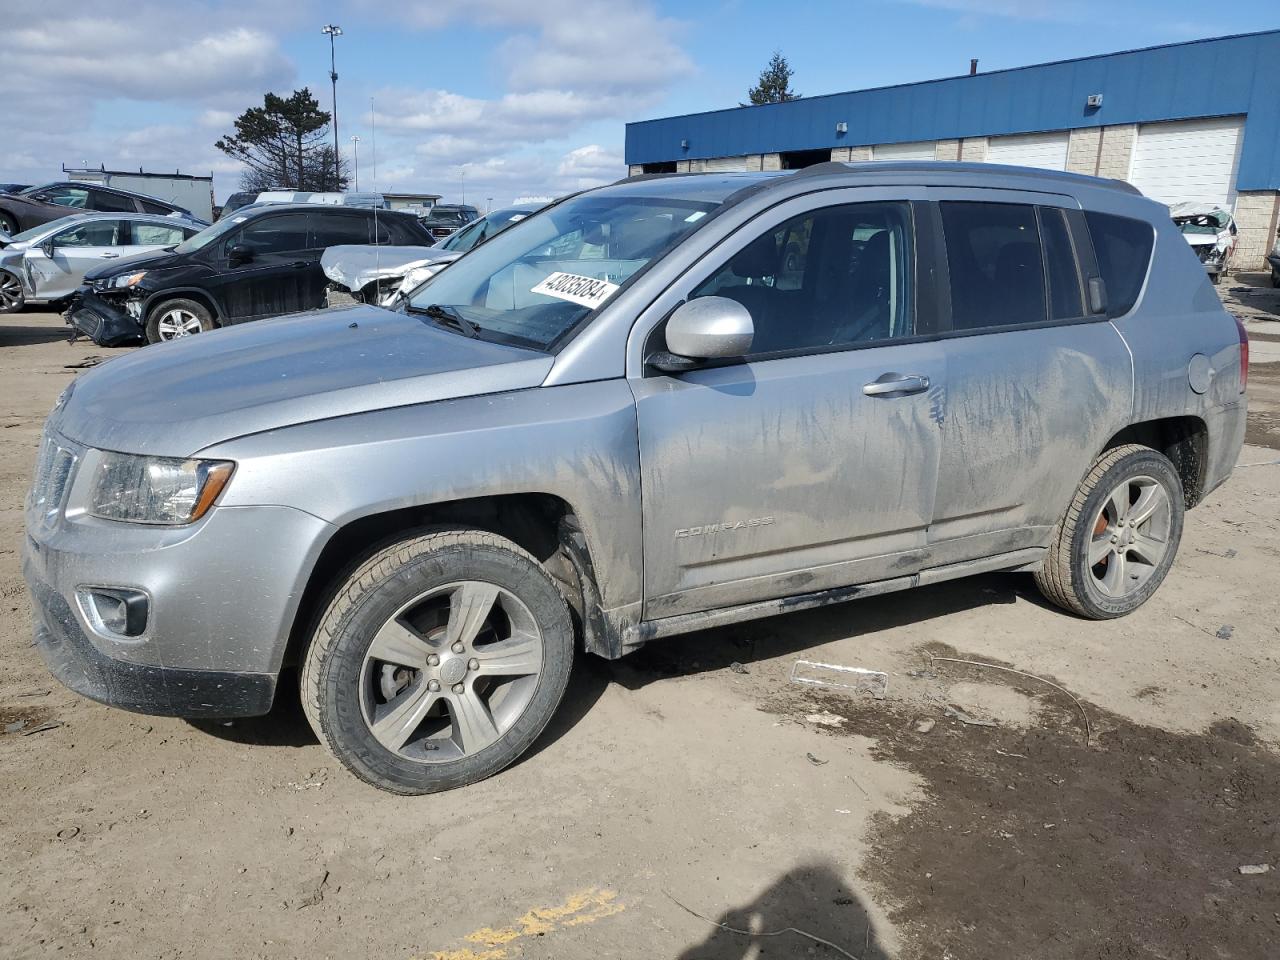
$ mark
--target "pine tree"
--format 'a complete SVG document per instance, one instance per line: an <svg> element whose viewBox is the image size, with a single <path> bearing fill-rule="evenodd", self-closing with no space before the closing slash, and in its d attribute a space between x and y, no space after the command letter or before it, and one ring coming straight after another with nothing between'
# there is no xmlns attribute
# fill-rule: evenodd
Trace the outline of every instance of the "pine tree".
<svg viewBox="0 0 1280 960"><path fill-rule="evenodd" d="M756 105L782 102L797 99L801 96L790 89L790 80L794 73L787 60L780 51L775 51L766 68L760 73L757 85L748 92L750 105Z"/></svg>
<svg viewBox="0 0 1280 960"><path fill-rule="evenodd" d="M261 107L251 107L235 120L235 134L220 138L215 145L221 151L245 164L242 186L248 189L278 189L298 191L340 191L345 185L346 176L340 176L335 184L333 172L333 146L327 142L331 114L320 109L319 104L306 87L285 98L267 92Z"/></svg>

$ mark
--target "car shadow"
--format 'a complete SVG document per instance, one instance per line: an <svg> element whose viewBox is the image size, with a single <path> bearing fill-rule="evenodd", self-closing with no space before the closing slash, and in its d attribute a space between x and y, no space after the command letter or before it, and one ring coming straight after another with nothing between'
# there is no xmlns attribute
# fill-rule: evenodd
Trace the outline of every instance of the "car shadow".
<svg viewBox="0 0 1280 960"><path fill-rule="evenodd" d="M668 894L679 908L705 923L710 930L703 939L681 951L677 960L741 960L801 957L823 958L856 957L860 960L889 960L861 897L844 882L833 864L816 862L788 870L759 895L747 903L713 914L706 905L686 902Z"/></svg>
<svg viewBox="0 0 1280 960"><path fill-rule="evenodd" d="M633 654L609 664L612 680L633 691L670 676L689 676L796 654L828 643L871 634L985 606L1011 604L1019 600L1047 607L1027 574L993 573L915 588L909 592L899 592L685 634L666 640L654 640Z"/></svg>
<svg viewBox="0 0 1280 960"><path fill-rule="evenodd" d="M224 720L204 719L191 719L186 721L193 727L207 734L227 741L255 746L299 748L318 745L319 742L306 718L301 705L299 683L296 670L286 669L281 675L277 684L275 698L270 712L265 715Z"/></svg>
<svg viewBox="0 0 1280 960"><path fill-rule="evenodd" d="M15 326L6 322L5 316L0 315L0 348L8 346L26 346L59 341L70 341L69 328L53 328L42 326Z"/></svg>

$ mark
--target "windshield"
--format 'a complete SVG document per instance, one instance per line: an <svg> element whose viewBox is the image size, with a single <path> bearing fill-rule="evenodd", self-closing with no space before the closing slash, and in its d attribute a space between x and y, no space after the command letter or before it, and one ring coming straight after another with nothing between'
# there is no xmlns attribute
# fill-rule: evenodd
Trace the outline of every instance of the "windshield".
<svg viewBox="0 0 1280 960"><path fill-rule="evenodd" d="M531 211L524 209L506 209L493 212L456 232L439 244L440 248L459 253L467 252L483 240L493 236L522 219L530 215Z"/></svg>
<svg viewBox="0 0 1280 960"><path fill-rule="evenodd" d="M192 253L200 250L219 239L246 221L249 217L233 215L224 218L186 239L174 248L174 253L185 254Z"/></svg>
<svg viewBox="0 0 1280 960"><path fill-rule="evenodd" d="M481 337L503 340L545 351L594 311L608 301L632 276L674 246L719 204L708 202L586 194L565 201L517 223L432 277L410 295L408 310L423 313L430 307L441 307L463 319Z"/></svg>
<svg viewBox="0 0 1280 960"><path fill-rule="evenodd" d="M422 220L429 224L452 225L458 225L471 222L472 217L465 211L458 209L451 209L433 208Z"/></svg>
<svg viewBox="0 0 1280 960"><path fill-rule="evenodd" d="M29 187L20 191L20 195L32 195L46 190L55 185L56 184L43 184Z"/></svg>
<svg viewBox="0 0 1280 960"><path fill-rule="evenodd" d="M31 241L47 233L51 233L62 227L84 219L84 214L75 214L59 218L53 221L42 224L16 234L10 238L14 241Z"/></svg>

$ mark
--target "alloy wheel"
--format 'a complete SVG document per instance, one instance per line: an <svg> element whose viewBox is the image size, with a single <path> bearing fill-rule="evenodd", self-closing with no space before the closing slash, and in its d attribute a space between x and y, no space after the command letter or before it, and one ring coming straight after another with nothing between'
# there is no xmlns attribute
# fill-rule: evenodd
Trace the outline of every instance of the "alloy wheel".
<svg viewBox="0 0 1280 960"><path fill-rule="evenodd" d="M1088 563L1096 588L1107 597L1118 599L1131 595L1141 589L1159 567L1169 547L1173 513L1168 492L1162 484L1150 476L1138 476L1126 479L1116 486L1104 501L1095 518L1088 550Z"/></svg>
<svg viewBox="0 0 1280 960"><path fill-rule="evenodd" d="M532 613L512 592L483 581L461 581L438 587L415 598L390 617L371 640L359 678L361 713L371 733L383 747L403 758L422 763L443 763L471 756L494 743L514 725L528 708L542 671L543 637Z"/></svg>
<svg viewBox="0 0 1280 960"><path fill-rule="evenodd" d="M157 322L156 329L160 339L166 341L200 333L202 329L201 321L195 314L190 311L179 308L174 308L163 313Z"/></svg>
<svg viewBox="0 0 1280 960"><path fill-rule="evenodd" d="M25 303L25 297L19 277L6 271L0 271L0 311L9 312L19 308Z"/></svg>

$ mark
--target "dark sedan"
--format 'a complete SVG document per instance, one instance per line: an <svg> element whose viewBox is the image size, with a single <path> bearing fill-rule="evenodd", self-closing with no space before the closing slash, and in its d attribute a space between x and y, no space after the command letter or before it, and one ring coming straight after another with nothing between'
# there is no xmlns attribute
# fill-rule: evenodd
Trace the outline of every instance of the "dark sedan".
<svg viewBox="0 0 1280 960"><path fill-rule="evenodd" d="M166 216L177 216L198 224L204 223L187 210L166 201L92 183L69 181L30 187L15 193L0 193L0 232L12 235L77 212L145 213Z"/></svg>
<svg viewBox="0 0 1280 960"><path fill-rule="evenodd" d="M326 279L320 267L320 255L327 247L340 244L426 245L431 238L414 215L374 209L333 205L290 205L279 204L238 211L166 251L90 270L67 310L69 323L101 345L110 346L145 339L152 343L180 338L222 326L323 307Z"/></svg>

